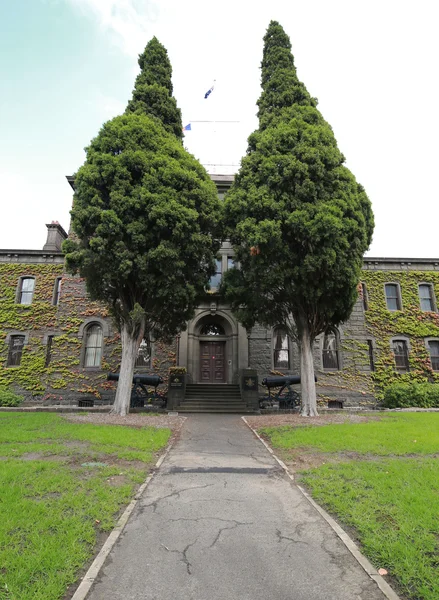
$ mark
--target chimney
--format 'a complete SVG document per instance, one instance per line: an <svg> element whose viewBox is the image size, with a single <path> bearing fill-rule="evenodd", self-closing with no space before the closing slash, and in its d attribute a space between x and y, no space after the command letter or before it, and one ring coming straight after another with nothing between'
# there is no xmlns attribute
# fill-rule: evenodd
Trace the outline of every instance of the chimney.
<svg viewBox="0 0 439 600"><path fill-rule="evenodd" d="M63 228L58 221L52 221L51 224L45 224L48 230L46 243L43 247L43 251L52 252L61 252L61 246L63 241L67 238L67 234Z"/></svg>

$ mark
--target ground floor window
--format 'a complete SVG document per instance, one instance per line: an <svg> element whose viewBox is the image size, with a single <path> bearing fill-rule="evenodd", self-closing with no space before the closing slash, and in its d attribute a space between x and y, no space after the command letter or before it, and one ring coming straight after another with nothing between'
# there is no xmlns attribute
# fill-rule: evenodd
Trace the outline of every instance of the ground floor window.
<svg viewBox="0 0 439 600"><path fill-rule="evenodd" d="M289 343L288 336L286 330L282 328L277 328L274 330L273 341L273 365L275 369L290 369Z"/></svg>
<svg viewBox="0 0 439 600"><path fill-rule="evenodd" d="M24 335L14 335L10 337L8 357L7 362L7 366L19 366L21 362L23 347L24 347L25 337Z"/></svg>

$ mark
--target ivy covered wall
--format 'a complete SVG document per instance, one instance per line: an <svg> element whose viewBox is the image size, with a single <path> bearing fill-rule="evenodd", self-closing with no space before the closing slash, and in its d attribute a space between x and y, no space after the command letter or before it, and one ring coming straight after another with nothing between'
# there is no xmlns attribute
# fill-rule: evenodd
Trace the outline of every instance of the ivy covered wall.
<svg viewBox="0 0 439 600"><path fill-rule="evenodd" d="M108 371L115 372L119 367L121 348L119 335L112 325L107 309L98 303L90 301L87 297L84 280L63 273L63 262L45 262L39 264L16 262L0 263L0 387L8 387L25 396L26 403L63 404L76 403L78 399L89 396L101 401L112 402L116 383L106 381ZM104 339L103 356L100 368L84 368L82 364L86 326L95 322L104 328ZM146 371L162 374L166 385L158 389L165 392L169 367L176 364L176 343L166 344L159 341L154 343L151 368ZM26 335L26 341L19 366L7 366L9 348L8 335ZM25 276L35 277L35 287L31 305L17 304L17 294L20 278ZM62 277L60 298L57 307L53 304L55 284L58 277ZM52 336L49 362L47 341Z"/></svg>
<svg viewBox="0 0 439 600"><path fill-rule="evenodd" d="M414 266L413 270L365 270L362 275L362 280L366 284L368 309L364 311L367 330L375 344L375 370L372 374L377 396L381 397L383 388L394 382L419 381L428 381L439 382L439 372L433 371L426 343L427 338L439 338L439 312L421 310L418 285L422 283L432 284L436 300L439 293L439 272L432 270L417 270ZM398 337L407 338L409 347L409 372L398 372L395 368L395 361L391 346L391 340ZM390 312L387 308L384 287L386 283L399 283L402 304L400 310Z"/></svg>

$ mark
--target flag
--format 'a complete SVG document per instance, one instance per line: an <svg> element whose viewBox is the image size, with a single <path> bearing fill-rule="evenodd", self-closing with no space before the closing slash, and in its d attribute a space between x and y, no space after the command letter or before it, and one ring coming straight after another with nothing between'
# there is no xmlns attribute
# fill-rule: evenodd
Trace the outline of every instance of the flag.
<svg viewBox="0 0 439 600"><path fill-rule="evenodd" d="M191 131L191 123L187 124L184 128L183 126L182 131Z"/></svg>
<svg viewBox="0 0 439 600"><path fill-rule="evenodd" d="M207 99L214 89L214 85L212 85L212 87L205 93L204 98ZM214 82L215 84L215 81Z"/></svg>

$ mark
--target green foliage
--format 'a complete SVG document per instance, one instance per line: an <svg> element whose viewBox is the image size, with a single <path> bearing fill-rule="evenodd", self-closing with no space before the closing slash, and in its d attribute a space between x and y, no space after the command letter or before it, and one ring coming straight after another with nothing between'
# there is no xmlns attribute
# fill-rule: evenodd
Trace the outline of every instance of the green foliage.
<svg viewBox="0 0 439 600"><path fill-rule="evenodd" d="M55 328L57 307L52 304L53 294L56 278L62 275L63 264L35 264L5 263L0 265L0 360L2 365L6 365L8 350L6 342L7 332L11 330L19 332L29 332L29 343L24 347L20 366L0 369L0 387L5 389L15 385L33 394L41 394L45 389L44 378L50 379L51 371L45 368L45 347L37 333L46 328ZM16 302L16 291L20 277L26 275L35 277L36 281L32 304L28 305L21 305Z"/></svg>
<svg viewBox="0 0 439 600"><path fill-rule="evenodd" d="M385 389L383 403L386 408L407 408L411 407L432 408L439 408L439 384L408 382L410 383L398 383L392 384Z"/></svg>
<svg viewBox="0 0 439 600"><path fill-rule="evenodd" d="M181 145L175 136L166 133L159 123L144 115L132 114L116 118L106 123L87 149L87 160L75 178L75 196L72 214L72 227L80 240L67 240L64 244L67 268L79 272L86 280L91 299L105 301L118 321L129 321L133 310L143 310L147 331L155 329L159 337L174 334L177 329L184 327L215 268L214 260L219 247L216 234L219 220L219 204L215 186L204 169Z"/></svg>
<svg viewBox="0 0 439 600"><path fill-rule="evenodd" d="M316 108L316 104L297 77L288 37L278 23L271 22L266 35L262 68L262 93L259 103L259 129L250 136L247 154L242 161L242 166L225 201L225 221L240 267L226 275L222 291L240 320L248 327L257 321L266 325L284 324L292 335L307 329L312 340L320 333L347 319L357 298L356 288L362 265L363 255L372 238L373 218L370 203L363 189L344 165L344 158L338 148L331 128Z"/></svg>
<svg viewBox="0 0 439 600"><path fill-rule="evenodd" d="M154 36L138 59L141 72L137 77L132 99L128 104L126 113L132 113L145 114L160 121L166 130L181 140L183 136L182 127L181 112L172 94L173 88L171 80L172 69L167 52L163 45Z"/></svg>
<svg viewBox="0 0 439 600"><path fill-rule="evenodd" d="M0 417L0 455L9 459L0 461L0 480L2 513L6 516L0 522L0 597L6 585L11 598L23 600L57 600L64 597L68 585L73 583L94 553L98 536L114 527L120 510L130 501L138 486L145 478L147 465L127 464L127 460L150 462L156 451L165 447L170 434L170 430L150 428L140 429L118 426L99 426L69 423L57 415L1 412ZM123 463L119 463L117 457L123 458Z"/></svg>
<svg viewBox="0 0 439 600"><path fill-rule="evenodd" d="M22 397L8 390L0 388L0 407L15 407L19 406L23 399Z"/></svg>
<svg viewBox="0 0 439 600"><path fill-rule="evenodd" d="M382 398L384 389L394 383L425 382L432 382L439 383L439 373L432 370L430 359L424 339L429 337L439 339L439 313L422 311L420 307L418 284L422 282L429 283L433 286L436 298L439 297L439 273L432 271L382 271L364 270L361 274L361 280L366 284L368 308L365 312L365 319L367 328L376 343L376 350L375 371L372 376L376 386L376 394L378 398ZM407 336L410 340L409 365L411 370L405 373L399 372L395 369L394 357L389 340L399 336ZM392 312L387 309L384 290L385 282L395 282L400 284L402 304L402 310Z"/></svg>

